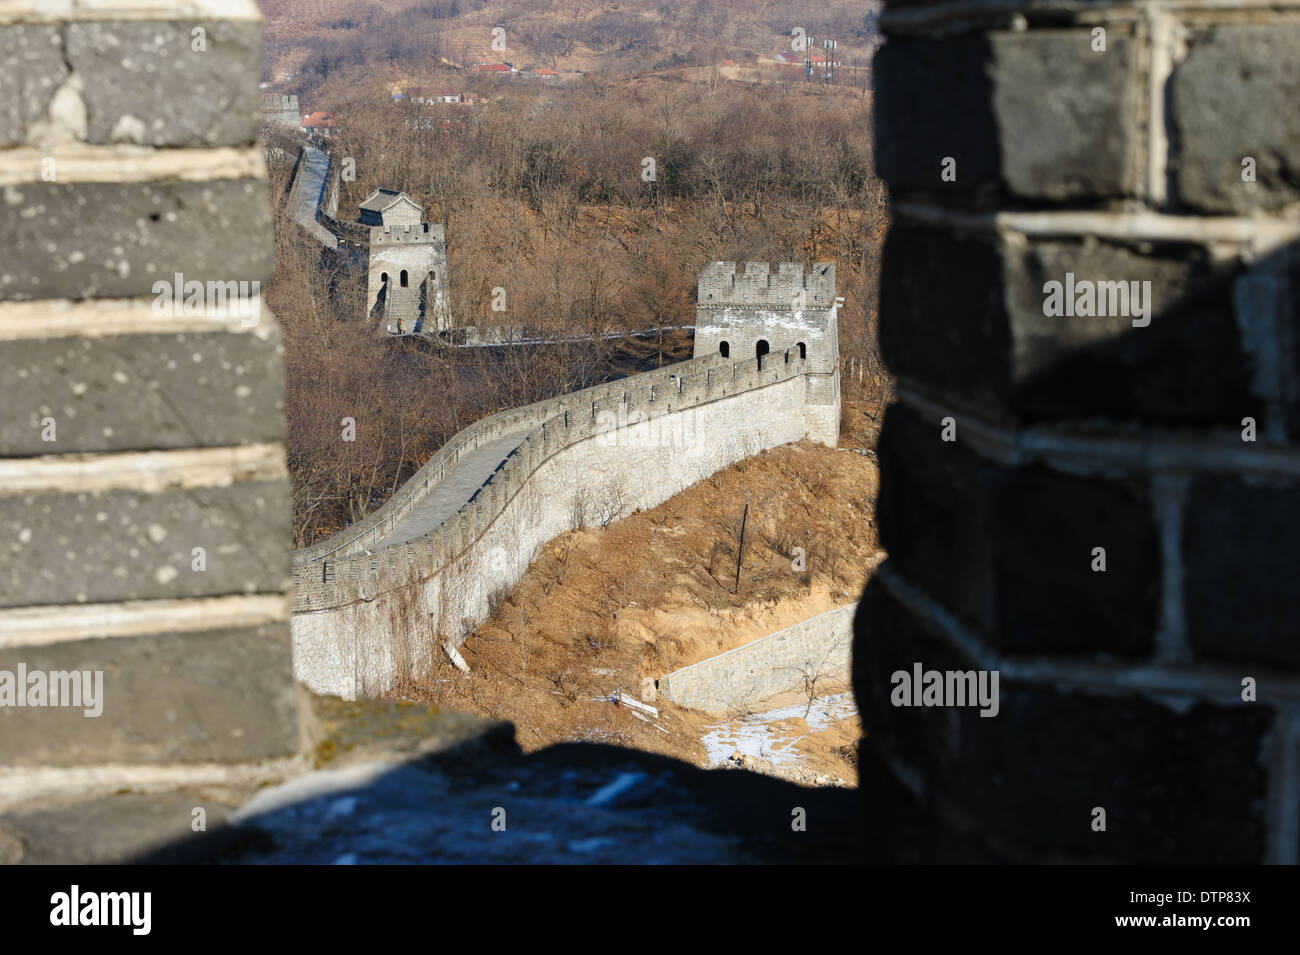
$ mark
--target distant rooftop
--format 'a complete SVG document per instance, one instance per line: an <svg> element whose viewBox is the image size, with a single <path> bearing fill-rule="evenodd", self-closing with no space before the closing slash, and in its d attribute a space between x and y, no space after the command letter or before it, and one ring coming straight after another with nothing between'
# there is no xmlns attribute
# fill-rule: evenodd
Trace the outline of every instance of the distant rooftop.
<svg viewBox="0 0 1300 955"><path fill-rule="evenodd" d="M382 213L404 199L422 210L424 208L410 196L402 191L387 189L381 187L372 192L360 205L361 209L368 212Z"/></svg>

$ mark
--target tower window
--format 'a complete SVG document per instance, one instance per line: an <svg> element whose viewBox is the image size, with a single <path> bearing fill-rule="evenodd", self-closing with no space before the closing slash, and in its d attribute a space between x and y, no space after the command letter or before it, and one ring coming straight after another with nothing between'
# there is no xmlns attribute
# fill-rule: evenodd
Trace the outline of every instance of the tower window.
<svg viewBox="0 0 1300 955"><path fill-rule="evenodd" d="M766 340L759 340L756 344L755 352L761 370L763 357L769 353L770 349L769 342Z"/></svg>
<svg viewBox="0 0 1300 955"><path fill-rule="evenodd" d="M400 287L404 288L408 288L408 274L407 270L402 270L400 273Z"/></svg>
<svg viewBox="0 0 1300 955"><path fill-rule="evenodd" d="M729 357L729 343L726 341L721 341L719 347L719 352L722 357Z"/></svg>
<svg viewBox="0 0 1300 955"><path fill-rule="evenodd" d="M798 355L801 360L806 359L806 344L802 342L797 343Z"/></svg>

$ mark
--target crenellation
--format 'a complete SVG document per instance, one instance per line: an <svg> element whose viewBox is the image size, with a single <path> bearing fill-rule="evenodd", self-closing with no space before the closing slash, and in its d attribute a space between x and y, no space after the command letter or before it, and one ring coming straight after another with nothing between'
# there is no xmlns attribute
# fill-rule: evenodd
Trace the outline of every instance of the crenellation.
<svg viewBox="0 0 1300 955"><path fill-rule="evenodd" d="M396 223L379 226L372 226L370 232L370 242L372 247L380 245L395 244L433 243L440 244L444 243L444 226L439 223L422 222L418 223ZM433 251L437 257L445 261L445 249L440 246Z"/></svg>
<svg viewBox="0 0 1300 955"><path fill-rule="evenodd" d="M829 377L811 390L808 383L819 365L786 352L763 358L710 352L681 363L481 419L452 438L388 503L347 531L297 554L294 568L298 577L295 640L313 644L298 654L302 660L336 659L341 651L337 646L324 653L320 644L335 639L318 627L317 614L352 616L371 612L356 603L355 591L327 583L313 568L317 559L344 565L335 581L356 580L373 601L412 585L410 577L369 560L367 553L394 522L448 476L461 457L513 430L531 428L516 447L445 524L405 545L421 575L416 583L448 619L480 619L487 613L486 594L515 581L522 568L496 568L492 541L508 541L512 551L524 535L535 534L534 547L582 519L571 498L587 470L552 483L585 455L599 452L605 474L611 460L639 476L656 474L656 480L631 482L641 506L647 506L753 450L810 436L821 440L838 426L837 378ZM312 664L298 675L316 688L346 693L379 688L388 681L380 664L361 664L361 669L378 674L357 686ZM676 420L689 420L685 427L695 437L687 448L626 440L623 431L649 428L651 435ZM802 267L751 268L748 275L777 283L805 273ZM506 575L495 582L447 589L447 574ZM834 349L825 327L806 339L824 351ZM627 448L628 459L609 458L609 447ZM638 456L671 454L650 466ZM810 396L833 402L824 407L809 407ZM663 485L663 474L676 474L670 486ZM366 625L384 630L383 618ZM366 639L386 639L376 632ZM480 559L492 566L478 569Z"/></svg>
<svg viewBox="0 0 1300 955"><path fill-rule="evenodd" d="M648 403L648 381L629 388L625 408L635 409L639 401L646 410L593 423L588 412L595 392L619 408L615 383L542 403L557 414L544 414L529 439L547 438L545 452L529 460L522 441L511 462L521 465L517 489L499 499L480 494L451 520L464 528L448 547L439 548L437 533L411 541L420 571L414 585L409 577L363 566L365 554L337 559L355 567L368 599L358 602L355 592L300 586L295 607L295 661L302 661L297 676L313 688L351 695L379 692L393 679L386 648L396 639L384 607L398 592L415 585L444 620L480 620L488 613L488 594L516 582L524 567L497 561L499 550L528 553L581 520L582 509L573 507L573 493L592 472L638 475L624 487L632 495L628 508L651 507L682 488L755 450L797 440L806 433L805 387L799 367L783 365L759 372L754 362L740 363L734 386L728 373L716 376L728 382L727 394L686 410L663 401ZM661 384L674 375L708 377L720 364L711 356L646 373ZM681 429L693 436L687 445L624 437L625 430L652 435ZM340 646L338 633L356 633L359 641ZM315 578L311 565L298 565L297 573ZM463 632L442 633L441 639L462 639ZM569 427L564 427L564 410L572 410Z"/></svg>
<svg viewBox="0 0 1300 955"><path fill-rule="evenodd" d="M422 221L423 208L404 192L379 188L361 204L359 222L369 226L369 252L367 314L383 332L395 334L446 330L451 326L445 231L443 224Z"/></svg>
<svg viewBox="0 0 1300 955"><path fill-rule="evenodd" d="M760 307L791 310L804 309L829 309L835 304L835 276L833 263L816 263L809 271L800 263L790 262L778 263L775 275L767 262L745 262L740 273L736 272L737 262L712 262L701 271L697 288L698 308Z"/></svg>
<svg viewBox="0 0 1300 955"><path fill-rule="evenodd" d="M838 327L834 264L817 262L809 270L799 263L778 263L775 275L766 262L746 262L739 274L732 262L713 262L702 271L699 281L694 355L716 354L732 358L763 357L764 367L774 361L799 361L808 379L810 403L827 402L828 411L814 415L816 427L809 436L833 446L839 439Z"/></svg>
<svg viewBox="0 0 1300 955"><path fill-rule="evenodd" d="M261 97L261 111L266 122L272 125L296 131L300 129L301 118L298 95L263 93Z"/></svg>
<svg viewBox="0 0 1300 955"><path fill-rule="evenodd" d="M801 366L781 364L759 372L754 363L732 363L712 355L637 376L632 380L645 385L626 390L627 381L614 382L477 422L456 436L406 484L414 491L425 487L425 476L436 487L456 449L491 440L508 429L531 420L538 424L508 458L508 463L485 481L483 487L510 487L510 491L498 499L480 489L459 513L466 532L450 546L445 557L440 557L432 550L431 534L411 542L423 566L442 566L492 524L504 506L546 461L567 449L609 430L610 417L620 427L677 413L710 401L726 398L802 375ZM370 545L375 531L409 508L415 498L404 495L390 501L373 514L337 537L297 553L295 570L300 582L317 580L312 568L314 560L348 561L348 554ZM694 402L650 401L651 382L675 392L675 378L682 382L715 383ZM330 597L314 586L299 586L298 612L340 605L337 595ZM744 374L712 374L720 368L734 368L736 364L748 365ZM598 417L593 419L590 412L594 404ZM602 421L599 416L603 411L610 415ZM474 513L481 504L481 518Z"/></svg>

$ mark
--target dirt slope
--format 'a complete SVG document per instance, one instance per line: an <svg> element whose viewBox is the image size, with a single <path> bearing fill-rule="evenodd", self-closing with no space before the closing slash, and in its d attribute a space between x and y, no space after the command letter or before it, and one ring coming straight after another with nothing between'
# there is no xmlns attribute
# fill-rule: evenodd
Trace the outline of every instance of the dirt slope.
<svg viewBox="0 0 1300 955"><path fill-rule="evenodd" d="M393 694L513 721L526 751L565 740L592 740L636 747L707 765L701 732L719 720L659 701L660 719L643 723L629 709L596 699L620 690L639 698L643 677L655 678L857 598L871 569L884 557L876 542L872 513L879 478L873 457L849 449L868 449L875 439L871 422L860 406L848 405L840 450L803 443L765 452L702 481L654 509L611 524L572 532L550 542L519 584L501 599L493 614L460 648L472 674L465 676L441 661L430 678ZM861 733L855 717L808 736L798 744L810 777L820 772L851 783L855 777L853 743ZM739 526L746 501L751 506L738 593L734 593ZM803 719L784 720L797 737L807 734ZM795 547L804 548L803 570L797 569Z"/></svg>

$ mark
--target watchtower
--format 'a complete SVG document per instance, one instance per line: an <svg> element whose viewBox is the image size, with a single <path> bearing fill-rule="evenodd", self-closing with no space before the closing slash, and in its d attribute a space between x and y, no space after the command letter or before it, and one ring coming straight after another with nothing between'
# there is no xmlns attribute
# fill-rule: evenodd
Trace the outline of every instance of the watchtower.
<svg viewBox="0 0 1300 955"><path fill-rule="evenodd" d="M378 321L390 333L430 332L448 329L451 325L446 271L447 261L444 230L442 224L422 222L423 207L404 192L378 188L360 206L359 222L370 226L367 314Z"/></svg>
<svg viewBox="0 0 1300 955"><path fill-rule="evenodd" d="M808 272L800 263L779 263L774 274L767 262L746 262L739 274L735 262L713 262L701 272L698 285L694 356L719 354L735 358L757 358L762 362L802 360L806 363L808 438L834 447L838 440L840 412L837 313L834 264L817 262Z"/></svg>
<svg viewBox="0 0 1300 955"><path fill-rule="evenodd" d="M264 121L273 125L297 131L301 122L298 97L294 95L271 94L265 93L261 97L261 113Z"/></svg>

